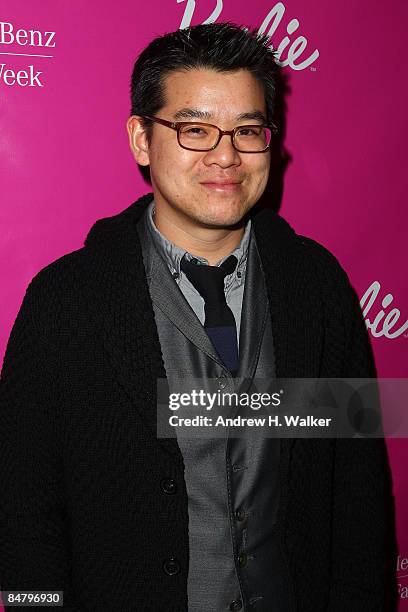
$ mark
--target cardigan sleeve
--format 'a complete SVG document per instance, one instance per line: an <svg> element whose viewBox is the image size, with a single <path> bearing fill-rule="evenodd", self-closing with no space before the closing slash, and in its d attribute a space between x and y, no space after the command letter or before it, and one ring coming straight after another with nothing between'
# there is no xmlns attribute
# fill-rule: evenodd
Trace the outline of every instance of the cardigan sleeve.
<svg viewBox="0 0 408 612"><path fill-rule="evenodd" d="M64 503L63 480L63 471L58 438L57 403L55 392L56 383L50 359L44 360L45 353L52 353L49 346L45 345L41 331L45 326L38 325L42 293L35 278L28 287L10 335L3 364L0 381L0 429L2 438L0 448L0 583L2 591L9 590L63 591L64 606L58 609L80 612L70 585L70 563ZM4 605L7 611L27 608Z"/></svg>
<svg viewBox="0 0 408 612"><path fill-rule="evenodd" d="M395 575L397 552L391 479L385 438L362 438L344 439L338 438L335 443L334 489L332 537L332 577L328 610L332 612L362 612L380 612L397 609L397 588ZM376 378L374 359L358 298L347 279L345 310L346 327L348 334L344 378Z"/></svg>

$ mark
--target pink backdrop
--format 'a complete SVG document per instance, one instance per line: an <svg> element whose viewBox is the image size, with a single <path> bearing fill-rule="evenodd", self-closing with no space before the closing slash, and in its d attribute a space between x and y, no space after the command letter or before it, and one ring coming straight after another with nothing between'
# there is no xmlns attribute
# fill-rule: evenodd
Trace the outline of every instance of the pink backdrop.
<svg viewBox="0 0 408 612"><path fill-rule="evenodd" d="M285 146L293 157L285 176L281 214L299 231L327 245L345 267L361 299L374 347L380 377L408 377L408 296L405 249L407 236L408 214L404 201L408 186L408 174L405 168L407 144L407 90L405 64L405 26L408 15L408 4L402 0L387 4L358 0L334 3L321 0L275 2L266 0L248 3L239 0L166 0L107 2L36 0L2 1L0 16L0 263L1 267L0 324L1 357L29 280L43 267L67 252L80 248L91 224L98 218L119 212L151 187L145 184L129 151L125 126L129 108L129 78L136 55L155 35L205 21L229 20L270 31L274 47L280 46L290 85ZM387 440L393 471L400 555L399 575L401 610L408 609L408 547L408 477L407 472L408 440ZM42 32L31 40L30 29Z"/></svg>

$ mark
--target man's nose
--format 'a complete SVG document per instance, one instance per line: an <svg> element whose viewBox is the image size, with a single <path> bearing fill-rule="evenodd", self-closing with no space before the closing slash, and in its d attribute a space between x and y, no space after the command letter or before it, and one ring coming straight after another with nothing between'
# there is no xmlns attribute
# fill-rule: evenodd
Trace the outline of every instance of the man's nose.
<svg viewBox="0 0 408 612"><path fill-rule="evenodd" d="M241 160L239 153L233 146L230 134L223 134L216 148L208 152L205 156L205 163L209 164L212 163L217 163L222 166L226 166L234 164L239 164Z"/></svg>

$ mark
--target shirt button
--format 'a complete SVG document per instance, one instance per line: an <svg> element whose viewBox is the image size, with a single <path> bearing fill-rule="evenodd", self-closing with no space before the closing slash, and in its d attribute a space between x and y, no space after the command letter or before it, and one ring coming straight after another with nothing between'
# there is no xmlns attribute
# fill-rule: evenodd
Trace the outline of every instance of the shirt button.
<svg viewBox="0 0 408 612"><path fill-rule="evenodd" d="M166 574L170 576L171 575L175 575L179 573L180 571L180 565L177 559L172 557L173 558L166 559L163 564L163 569Z"/></svg>
<svg viewBox="0 0 408 612"><path fill-rule="evenodd" d="M237 509L235 513L236 520L240 522L244 520L246 516L245 511L242 509Z"/></svg>
<svg viewBox="0 0 408 612"><path fill-rule="evenodd" d="M242 274L241 271L237 271L237 277L240 278L241 278Z"/></svg>
<svg viewBox="0 0 408 612"><path fill-rule="evenodd" d="M175 494L177 489L177 486L175 480L170 478L165 478L161 480L161 487L163 492L169 495Z"/></svg>
<svg viewBox="0 0 408 612"><path fill-rule="evenodd" d="M175 280L179 278L179 273L177 272L173 272L172 276Z"/></svg>
<svg viewBox="0 0 408 612"><path fill-rule="evenodd" d="M241 600L235 600L231 602L229 608L231 611L236 612L242 609L242 604Z"/></svg>
<svg viewBox="0 0 408 612"><path fill-rule="evenodd" d="M238 556L238 560L240 567L244 567L247 563L247 557L246 553L240 553Z"/></svg>

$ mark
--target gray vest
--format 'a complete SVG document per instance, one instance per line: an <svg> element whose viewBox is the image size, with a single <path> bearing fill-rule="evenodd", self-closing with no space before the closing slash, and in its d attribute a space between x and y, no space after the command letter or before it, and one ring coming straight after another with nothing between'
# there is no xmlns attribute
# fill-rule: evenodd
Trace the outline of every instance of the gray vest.
<svg viewBox="0 0 408 612"><path fill-rule="evenodd" d="M194 438L178 437L178 443L183 457L185 469L184 474L188 496L189 532L189 558L188 591L189 612L215 612L233 610L261 612L285 612L288 608L288 581L274 529L279 501L280 439L262 438L262 432L256 432L254 427L254 433L245 438ZM236 390L230 373L220 360L203 327L187 302L149 236L144 214L138 225L144 261L167 378L171 381L180 377L218 378L220 387L224 392ZM254 236L252 231L249 247L240 333L240 362L238 378L275 378L273 345L267 295Z"/></svg>

